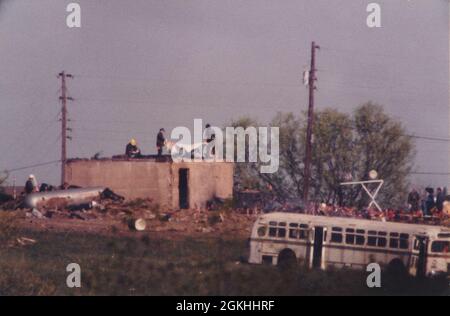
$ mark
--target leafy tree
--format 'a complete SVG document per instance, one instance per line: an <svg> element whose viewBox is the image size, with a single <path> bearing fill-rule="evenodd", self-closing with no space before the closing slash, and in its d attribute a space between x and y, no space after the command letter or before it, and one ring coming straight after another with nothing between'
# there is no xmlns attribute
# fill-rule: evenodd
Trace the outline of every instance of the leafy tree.
<svg viewBox="0 0 450 316"><path fill-rule="evenodd" d="M403 204L408 184L408 175L411 169L414 153L414 146L410 137L406 136L402 125L388 116L381 106L369 102L357 108L352 115L340 112L335 109L326 109L315 114L312 160L311 185L311 198L319 202L335 203L362 207L368 204L368 198L360 187L344 187L339 183L350 180L367 180L370 170L376 170L380 178L385 180L385 184L379 195L378 201L384 206L399 206ZM303 168L306 128L306 113L302 114L301 118L297 118L291 113L278 113L270 125L280 127L280 170L274 174L260 174L258 163L237 164L235 177L238 188L246 187L264 190L270 187L273 193L281 200L289 198L301 198L303 194ZM233 126L246 127L256 123L247 117L233 122Z"/></svg>
<svg viewBox="0 0 450 316"><path fill-rule="evenodd" d="M313 195L316 200L335 204L336 203L342 204L345 196L348 190L339 184L348 179L348 175L355 172L357 160L357 152L355 149L356 145L354 141L354 131L352 127L352 119L350 115L339 112L333 109L327 109L316 113L313 133L314 137L313 141L311 182ZM305 137L301 140L305 143Z"/></svg>
<svg viewBox="0 0 450 316"><path fill-rule="evenodd" d="M411 170L415 153L414 144L411 137L407 136L406 132L401 123L392 119L384 112L382 107L369 102L356 109L354 116L356 152L358 153L358 162L354 175L362 179L367 179L369 171L373 169L377 171L380 178L385 180L385 184L380 194L379 200L385 205L391 205L400 206L404 204L405 197L407 193L408 181L408 176ZM364 194L359 201L359 205L367 203L367 198ZM360 189L355 192L354 197L360 194Z"/></svg>

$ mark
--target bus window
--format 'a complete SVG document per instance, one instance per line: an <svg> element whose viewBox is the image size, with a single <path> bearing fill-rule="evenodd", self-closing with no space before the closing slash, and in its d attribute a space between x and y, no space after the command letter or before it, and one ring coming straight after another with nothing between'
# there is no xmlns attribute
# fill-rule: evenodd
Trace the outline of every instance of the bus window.
<svg viewBox="0 0 450 316"><path fill-rule="evenodd" d="M309 229L308 225L304 224L300 224L299 237L301 239L307 239L308 237L308 227Z"/></svg>
<svg viewBox="0 0 450 316"><path fill-rule="evenodd" d="M290 228L289 231L289 238L296 239L298 238L298 231L299 233L298 229L294 229Z"/></svg>
<svg viewBox="0 0 450 316"><path fill-rule="evenodd" d="M257 235L260 237L264 237L266 234L267 230L266 226L260 226L257 231Z"/></svg>
<svg viewBox="0 0 450 316"><path fill-rule="evenodd" d="M390 233L389 247L394 249L398 249L399 247L400 242L399 237L399 233L395 233L394 232Z"/></svg>
<svg viewBox="0 0 450 316"><path fill-rule="evenodd" d="M380 247L386 247L387 245L387 238L385 237L378 237L377 242L377 246ZM387 236L387 232L385 232L379 231L378 234L380 236Z"/></svg>
<svg viewBox="0 0 450 316"><path fill-rule="evenodd" d="M391 248L396 249L400 248L401 249L408 249L409 247L409 236L408 234L390 233L389 246Z"/></svg>
<svg viewBox="0 0 450 316"><path fill-rule="evenodd" d="M387 239L384 237L378 237L377 246L380 247L386 247L387 243Z"/></svg>
<svg viewBox="0 0 450 316"><path fill-rule="evenodd" d="M290 223L289 226L289 238L296 239L298 238L298 223Z"/></svg>
<svg viewBox="0 0 450 316"><path fill-rule="evenodd" d="M308 237L308 225L304 224L299 224L301 225L295 224L290 224L289 234L289 238L296 239L307 239ZM300 226L299 227L299 228L296 227Z"/></svg>
<svg viewBox="0 0 450 316"><path fill-rule="evenodd" d="M346 234L345 243L353 245L355 242L355 230L350 228L346 229Z"/></svg>
<svg viewBox="0 0 450 316"><path fill-rule="evenodd" d="M277 228L275 227L270 227L269 230L269 236L272 237L276 237L277 235Z"/></svg>
<svg viewBox="0 0 450 316"><path fill-rule="evenodd" d="M431 245L431 252L438 253L449 253L450 243L449 241L433 241Z"/></svg>
<svg viewBox="0 0 450 316"><path fill-rule="evenodd" d="M357 245L364 245L365 243L365 231L363 230L356 230L356 234L355 241Z"/></svg>
<svg viewBox="0 0 450 316"><path fill-rule="evenodd" d="M330 242L335 243L342 243L343 239L342 232L342 228L337 227L333 227L332 230Z"/></svg>
<svg viewBox="0 0 450 316"><path fill-rule="evenodd" d="M385 232L378 232L378 233L375 231L368 231L367 245L370 246L375 247L386 247L387 245L387 238L383 236L387 236L387 233Z"/></svg>
<svg viewBox="0 0 450 316"><path fill-rule="evenodd" d="M374 231L369 231L368 234L367 245L370 246L376 246L377 240L376 232Z"/></svg>
<svg viewBox="0 0 450 316"><path fill-rule="evenodd" d="M403 249L408 249L409 247L409 235L407 234L400 234L400 248Z"/></svg>
<svg viewBox="0 0 450 316"><path fill-rule="evenodd" d="M275 222L270 222L269 225L270 225L269 230L269 236L271 237L275 237L282 238L286 237L286 227L285 229L286 224L285 222L279 223L278 224ZM277 227L280 226L282 227Z"/></svg>

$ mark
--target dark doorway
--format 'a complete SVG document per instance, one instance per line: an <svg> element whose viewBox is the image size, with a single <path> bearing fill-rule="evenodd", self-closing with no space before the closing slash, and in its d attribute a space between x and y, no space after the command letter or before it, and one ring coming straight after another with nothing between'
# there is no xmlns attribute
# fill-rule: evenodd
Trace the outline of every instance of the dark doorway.
<svg viewBox="0 0 450 316"><path fill-rule="evenodd" d="M188 209L189 207L189 190L188 183L189 173L189 169L179 169L179 203L180 209Z"/></svg>
<svg viewBox="0 0 450 316"><path fill-rule="evenodd" d="M417 270L417 276L420 277L424 277L426 274L427 254L428 241L427 238L423 237L417 237L418 247L419 255L418 253Z"/></svg>
<svg viewBox="0 0 450 316"><path fill-rule="evenodd" d="M315 227L314 241L313 254L313 260L312 264L313 268L321 268L322 256L323 242L324 232L324 228L322 227Z"/></svg>

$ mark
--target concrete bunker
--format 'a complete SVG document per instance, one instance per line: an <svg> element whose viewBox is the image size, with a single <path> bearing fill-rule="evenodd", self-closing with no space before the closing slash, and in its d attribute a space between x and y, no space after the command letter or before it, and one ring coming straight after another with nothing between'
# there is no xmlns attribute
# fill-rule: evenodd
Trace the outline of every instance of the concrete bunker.
<svg viewBox="0 0 450 316"><path fill-rule="evenodd" d="M68 160L66 168L66 182L70 185L85 187L94 187L98 186L107 187L128 200L140 198L145 199L150 199L161 206L173 209L184 209L200 207L204 207L208 201L215 197L226 199L233 196L233 179L234 167L233 163L208 161L174 163L167 155L163 160L159 157L140 159L77 159Z"/></svg>

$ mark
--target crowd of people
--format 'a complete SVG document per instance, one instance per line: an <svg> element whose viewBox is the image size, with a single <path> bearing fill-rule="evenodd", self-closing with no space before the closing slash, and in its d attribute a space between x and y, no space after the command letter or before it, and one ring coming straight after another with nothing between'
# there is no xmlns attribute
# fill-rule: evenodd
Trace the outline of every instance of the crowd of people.
<svg viewBox="0 0 450 316"><path fill-rule="evenodd" d="M409 208L409 212L422 212L423 215L427 216L435 215L444 212L444 208L447 204L448 200L447 188L442 188L440 187L435 190L433 188L427 187L421 196L417 189L414 189L409 193L407 201Z"/></svg>
<svg viewBox="0 0 450 316"><path fill-rule="evenodd" d="M364 209L360 210L354 207L337 207L333 205L321 204L318 208L317 215L358 218L385 221L410 222L414 223L427 222L438 224L447 219L450 219L450 195L447 195L447 188L437 188L436 191L432 188L426 188L421 195L417 189L413 189L408 195L406 208L396 210L391 208L380 210L374 208Z"/></svg>

